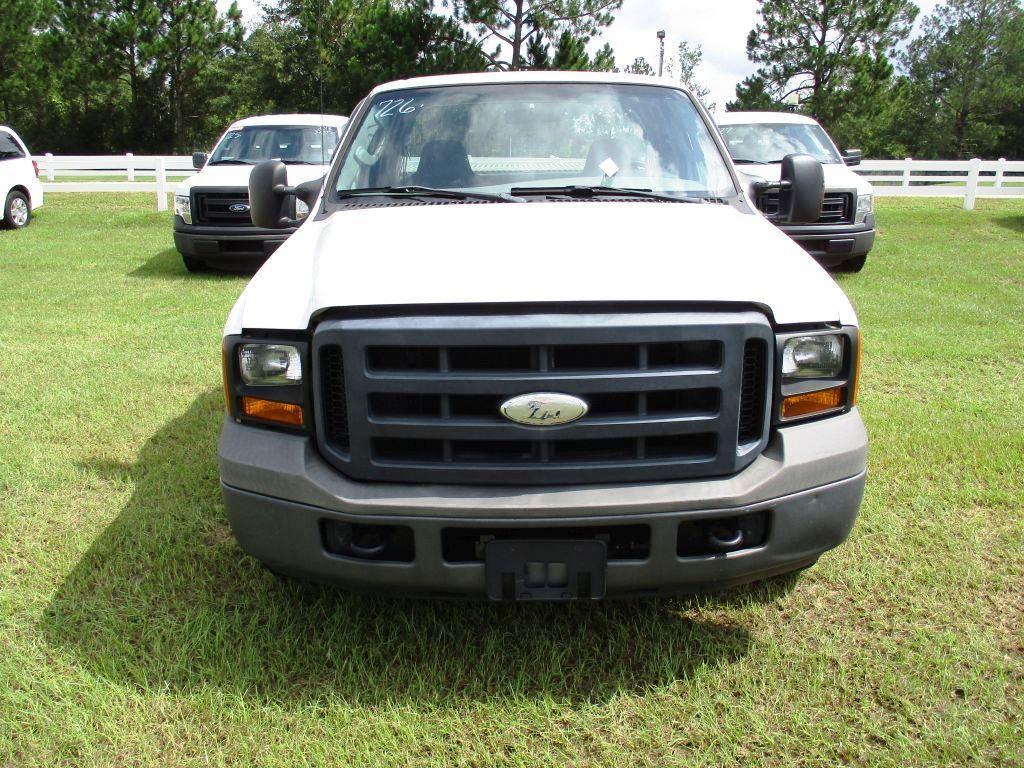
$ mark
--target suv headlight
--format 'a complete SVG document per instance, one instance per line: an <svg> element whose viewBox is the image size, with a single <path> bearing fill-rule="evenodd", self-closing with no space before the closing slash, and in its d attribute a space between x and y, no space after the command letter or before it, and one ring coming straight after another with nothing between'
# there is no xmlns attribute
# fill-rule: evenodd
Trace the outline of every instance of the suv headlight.
<svg viewBox="0 0 1024 768"><path fill-rule="evenodd" d="M873 211L873 194L867 194L865 195L858 195L857 200L856 223L863 223L865 220L867 215Z"/></svg>
<svg viewBox="0 0 1024 768"><path fill-rule="evenodd" d="M192 224L192 219L189 195L181 195L175 194L174 209L175 214L181 217L186 224Z"/></svg>
<svg viewBox="0 0 1024 768"><path fill-rule="evenodd" d="M778 334L778 378L776 384L777 422L787 422L821 415L844 412L856 404L857 382L859 375L860 350L859 331L853 327L846 327L840 332Z"/></svg>

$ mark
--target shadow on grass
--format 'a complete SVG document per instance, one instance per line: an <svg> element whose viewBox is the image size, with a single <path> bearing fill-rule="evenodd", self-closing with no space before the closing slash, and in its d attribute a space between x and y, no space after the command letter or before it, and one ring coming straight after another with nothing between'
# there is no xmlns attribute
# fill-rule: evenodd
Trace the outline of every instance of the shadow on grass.
<svg viewBox="0 0 1024 768"><path fill-rule="evenodd" d="M186 277L193 280L226 279L231 279L239 277L251 277L263 262L259 259L248 260L230 268L218 268L196 273L191 273L186 270L181 256L175 248L169 248L158 253L128 274L133 277L167 279L180 279Z"/></svg>
<svg viewBox="0 0 1024 768"><path fill-rule="evenodd" d="M92 673L145 689L187 691L210 687L244 696L296 705L330 696L356 704L456 705L460 702L530 696L566 701L604 701L620 692L641 692L743 658L750 642L746 629L731 622L714 599L610 603L587 605L510 605L416 601L352 595L338 589L280 581L239 550L226 523L219 493L215 448L220 419L220 396L211 391L148 440L133 467L97 461L89 468L135 485L134 493L119 517L101 534L59 588L40 622L47 641L71 652ZM783 579L728 593L721 602L772 601L791 589L793 579Z"/></svg>
<svg viewBox="0 0 1024 768"><path fill-rule="evenodd" d="M1024 216L999 216L994 218L995 223L999 226L1014 232L1024 234Z"/></svg>

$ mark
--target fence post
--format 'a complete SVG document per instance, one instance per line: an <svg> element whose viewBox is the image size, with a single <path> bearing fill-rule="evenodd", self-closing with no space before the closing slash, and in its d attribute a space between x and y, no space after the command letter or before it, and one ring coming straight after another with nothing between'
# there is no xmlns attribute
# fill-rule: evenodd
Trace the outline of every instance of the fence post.
<svg viewBox="0 0 1024 768"><path fill-rule="evenodd" d="M995 175L994 188L1001 188L1002 186L1004 174L1004 165L1006 162L1006 158L998 158L998 164Z"/></svg>
<svg viewBox="0 0 1024 768"><path fill-rule="evenodd" d="M158 157L156 163L157 202L157 210L161 212L168 210L167 199L167 183L164 157Z"/></svg>
<svg viewBox="0 0 1024 768"><path fill-rule="evenodd" d="M905 159L905 164L903 172L902 185L903 188L910 188L911 172L911 168L912 158L909 157Z"/></svg>
<svg viewBox="0 0 1024 768"><path fill-rule="evenodd" d="M981 160L977 158L970 160L970 167L967 179L967 187L964 200L964 210L973 210L975 206L980 169Z"/></svg>
<svg viewBox="0 0 1024 768"><path fill-rule="evenodd" d="M130 183L135 181L135 176L134 155L130 152L126 152L126 159L127 179Z"/></svg>
<svg viewBox="0 0 1024 768"><path fill-rule="evenodd" d="M45 162L47 177L48 181L53 182L55 177L54 171L53 154L48 152L45 155Z"/></svg>

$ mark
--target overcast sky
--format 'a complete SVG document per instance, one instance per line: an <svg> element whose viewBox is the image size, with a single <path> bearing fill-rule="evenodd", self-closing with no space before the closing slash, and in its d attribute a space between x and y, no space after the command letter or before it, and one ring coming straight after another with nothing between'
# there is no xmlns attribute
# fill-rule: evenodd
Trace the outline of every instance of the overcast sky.
<svg viewBox="0 0 1024 768"><path fill-rule="evenodd" d="M666 63L681 40L702 46L704 57L702 66L697 69L698 78L711 92L710 99L721 109L734 95L735 85L756 68L747 60L745 51L746 35L756 22L756 0L625 0L622 8L599 42L611 42L619 67L632 63L636 57L642 56L657 67L658 43L655 32L663 28L666 32ZM257 20L259 13L257 0L237 0L248 24ZM915 0L921 8L920 18L931 11L939 0ZM217 0L222 9L230 5L230 0Z"/></svg>

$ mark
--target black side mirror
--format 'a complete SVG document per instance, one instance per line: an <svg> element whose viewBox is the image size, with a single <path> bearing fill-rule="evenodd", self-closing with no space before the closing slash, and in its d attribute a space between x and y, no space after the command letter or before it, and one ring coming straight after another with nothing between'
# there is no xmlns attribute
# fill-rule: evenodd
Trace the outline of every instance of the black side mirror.
<svg viewBox="0 0 1024 768"><path fill-rule="evenodd" d="M200 170L204 167L208 159L208 154L204 152L194 152L192 156L192 164L195 169Z"/></svg>
<svg viewBox="0 0 1024 768"><path fill-rule="evenodd" d="M856 166L860 164L863 158L863 152L859 149L847 149L842 152L842 156L846 165L849 166Z"/></svg>
<svg viewBox="0 0 1024 768"><path fill-rule="evenodd" d="M824 175L821 163L809 155L803 154L791 154L782 158L781 166L780 221L791 224L808 224L816 222L820 217L824 194Z"/></svg>
<svg viewBox="0 0 1024 768"><path fill-rule="evenodd" d="M287 167L282 161L268 160L258 164L252 169L249 180L250 215L254 225L261 228L274 229L297 226L301 221L291 218L293 209L292 196L300 199L312 208L316 201L324 182L324 177L306 182L290 188L287 183Z"/></svg>

